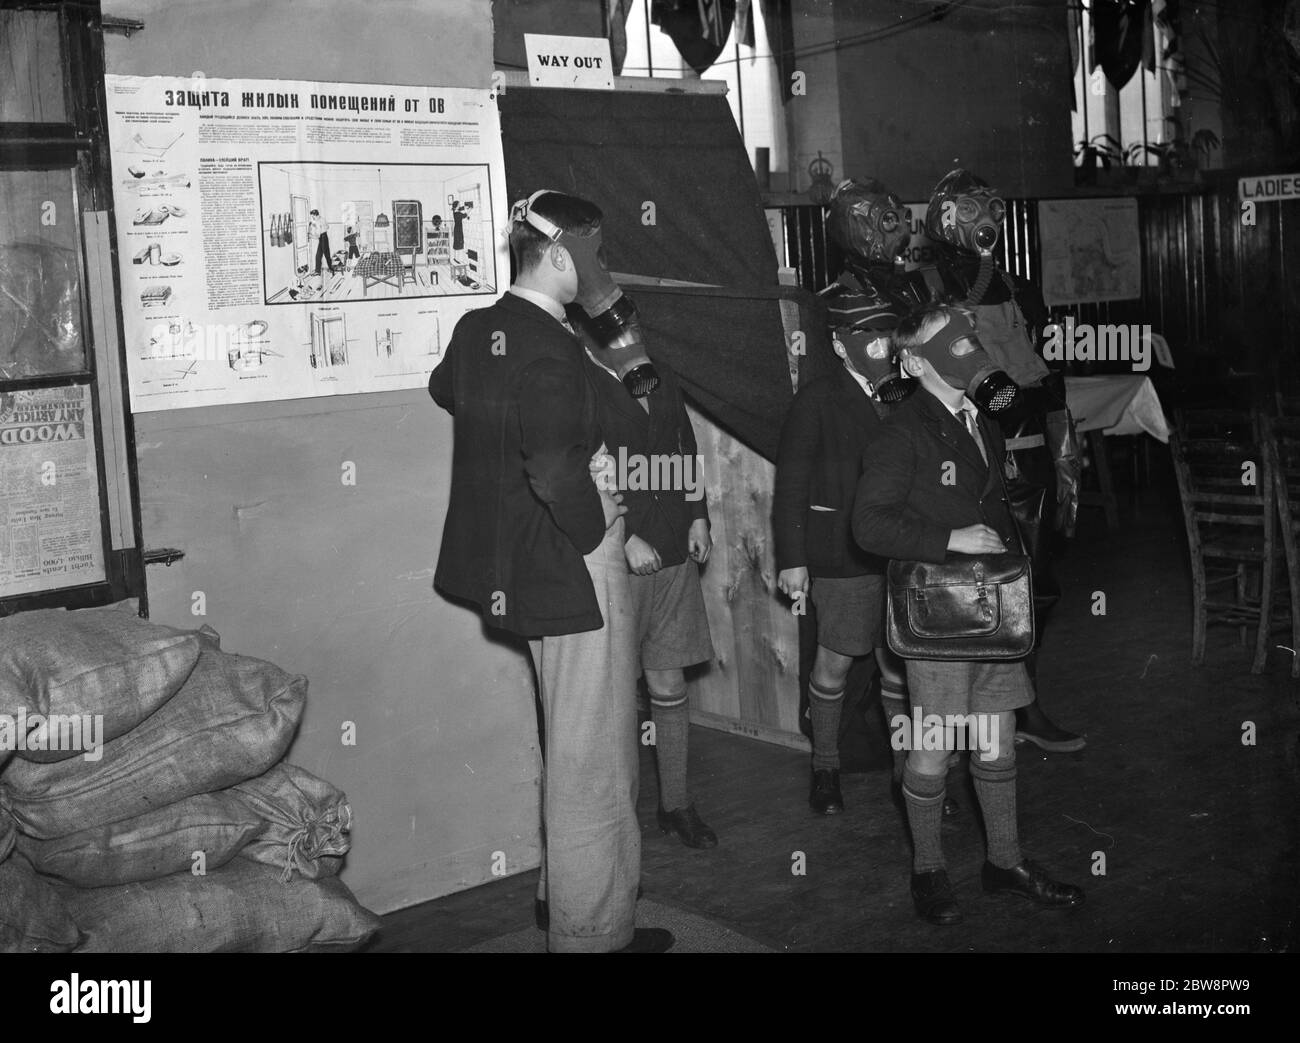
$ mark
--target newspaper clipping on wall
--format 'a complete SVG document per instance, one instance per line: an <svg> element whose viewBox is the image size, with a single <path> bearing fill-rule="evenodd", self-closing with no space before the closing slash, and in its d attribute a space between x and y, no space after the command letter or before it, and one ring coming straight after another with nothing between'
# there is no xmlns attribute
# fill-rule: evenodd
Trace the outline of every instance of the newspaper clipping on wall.
<svg viewBox="0 0 1300 1043"><path fill-rule="evenodd" d="M10 597L104 581L105 575L98 481L89 388L79 385L0 393L0 487L6 491L0 506L0 597Z"/></svg>
<svg viewBox="0 0 1300 1043"><path fill-rule="evenodd" d="M504 173L497 108L489 90L264 80L107 76L106 89L132 409L141 411L420 387L440 360L455 323L465 311L494 303L509 280Z"/></svg>

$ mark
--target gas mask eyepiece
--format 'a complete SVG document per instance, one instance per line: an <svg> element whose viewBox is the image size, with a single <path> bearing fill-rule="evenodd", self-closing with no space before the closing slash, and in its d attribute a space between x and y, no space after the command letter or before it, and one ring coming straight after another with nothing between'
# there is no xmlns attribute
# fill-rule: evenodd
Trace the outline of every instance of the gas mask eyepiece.
<svg viewBox="0 0 1300 1043"><path fill-rule="evenodd" d="M525 222L556 244L564 247L572 260L578 280L576 304L582 313L581 319L589 340L587 348L601 364L614 371L632 396L642 397L652 392L659 384L659 377L646 351L635 305L609 274L599 227L584 235L567 232L532 208L536 200L552 190L541 190L512 206L511 220Z"/></svg>

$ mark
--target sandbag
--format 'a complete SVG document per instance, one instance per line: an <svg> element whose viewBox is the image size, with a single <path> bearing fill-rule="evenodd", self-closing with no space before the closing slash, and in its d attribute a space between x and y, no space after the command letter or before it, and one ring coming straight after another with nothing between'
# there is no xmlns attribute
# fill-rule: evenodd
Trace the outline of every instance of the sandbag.
<svg viewBox="0 0 1300 1043"><path fill-rule="evenodd" d="M4 861L13 849L17 839L17 830L13 818L0 807L0 862Z"/></svg>
<svg viewBox="0 0 1300 1043"><path fill-rule="evenodd" d="M15 851L0 863L0 953L31 952L59 953L71 951L82 938L62 898L52 885L38 876L32 866L21 853Z"/></svg>
<svg viewBox="0 0 1300 1043"><path fill-rule="evenodd" d="M238 858L200 878L185 872L150 881L89 890L57 885L75 922L87 937L77 952L134 953L349 951L362 945L378 930L379 918L358 904L346 886L334 876L318 881L298 879L282 884L274 867Z"/></svg>
<svg viewBox="0 0 1300 1043"><path fill-rule="evenodd" d="M18 847L40 873L83 887L110 886L155 878L181 872L191 872L198 863L208 871L224 865L267 825L261 817L242 802L224 793L197 795L140 816L48 841L19 836ZM195 852L203 852L203 862L196 863Z"/></svg>
<svg viewBox="0 0 1300 1043"><path fill-rule="evenodd" d="M281 880L288 881L295 871L310 879L337 874L350 844L351 810L345 795L327 782L296 766L282 762L261 777L247 781L224 792L267 822L263 832L238 852L240 856L277 867L281 872Z"/></svg>
<svg viewBox="0 0 1300 1043"><path fill-rule="evenodd" d="M102 716L103 741L126 734L171 698L192 672L199 654L199 640L194 634L148 623L131 611L115 606L74 611L59 609L31 611L0 618L0 715L0 765L19 745L14 726L21 710L26 715ZM40 761L61 760L79 755L80 749L18 751L20 757Z"/></svg>
<svg viewBox="0 0 1300 1043"><path fill-rule="evenodd" d="M285 754L303 713L307 685L306 677L290 675L271 663L203 647L194 670L176 695L135 729L105 745L98 763L76 758L45 765L16 758L0 777L0 802L17 820L20 831L36 839L52 839L128 819L198 794L224 789L266 772Z"/></svg>

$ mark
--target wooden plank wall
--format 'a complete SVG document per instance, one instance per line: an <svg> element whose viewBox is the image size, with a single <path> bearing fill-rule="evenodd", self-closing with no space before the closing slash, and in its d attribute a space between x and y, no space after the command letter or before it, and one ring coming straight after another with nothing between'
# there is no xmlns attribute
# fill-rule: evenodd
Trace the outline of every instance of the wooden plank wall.
<svg viewBox="0 0 1300 1043"><path fill-rule="evenodd" d="M688 405L703 460L714 547L701 578L716 658L710 665L688 672L693 719L696 723L800 749L809 748L798 727L798 630L788 602L777 591L771 516L775 467Z"/></svg>

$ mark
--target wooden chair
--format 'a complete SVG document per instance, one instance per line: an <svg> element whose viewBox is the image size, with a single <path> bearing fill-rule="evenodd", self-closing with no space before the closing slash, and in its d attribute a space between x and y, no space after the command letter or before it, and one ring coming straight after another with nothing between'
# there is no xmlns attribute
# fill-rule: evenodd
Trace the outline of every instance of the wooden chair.
<svg viewBox="0 0 1300 1043"><path fill-rule="evenodd" d="M1251 673L1263 672L1270 638L1274 575L1277 565L1275 488L1271 452L1266 450L1265 421L1261 411L1219 410L1178 410L1171 446L1189 544L1194 598L1193 662L1204 662L1206 626L1215 622L1238 626L1244 646L1249 625L1258 628ZM1210 589L1235 583L1235 596L1210 598ZM1251 567L1260 568L1259 597L1250 596Z"/></svg>
<svg viewBox="0 0 1300 1043"><path fill-rule="evenodd" d="M1297 548L1300 543L1300 401L1277 394L1278 415L1267 420L1267 447L1272 454L1271 465L1274 477L1276 501L1289 584L1292 650L1291 677L1300 677L1300 552Z"/></svg>

